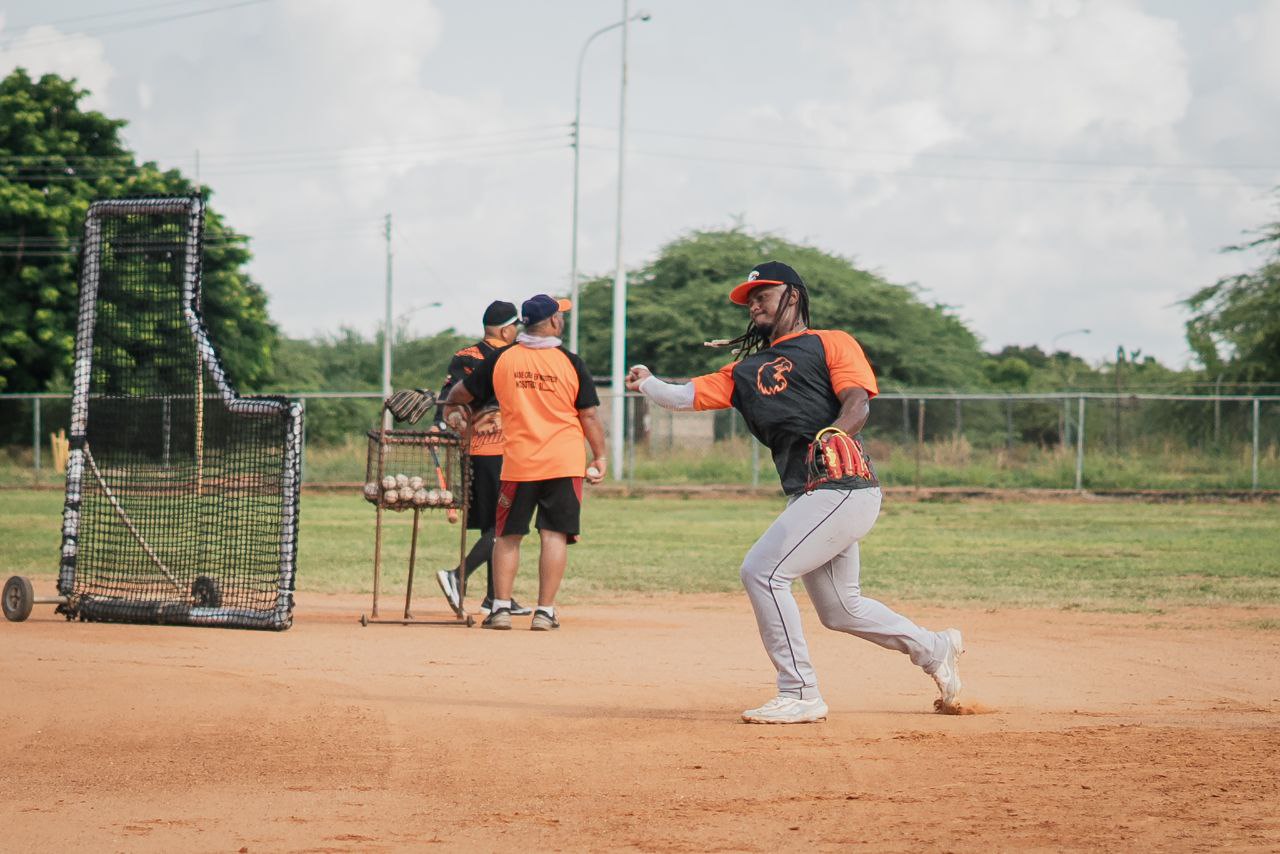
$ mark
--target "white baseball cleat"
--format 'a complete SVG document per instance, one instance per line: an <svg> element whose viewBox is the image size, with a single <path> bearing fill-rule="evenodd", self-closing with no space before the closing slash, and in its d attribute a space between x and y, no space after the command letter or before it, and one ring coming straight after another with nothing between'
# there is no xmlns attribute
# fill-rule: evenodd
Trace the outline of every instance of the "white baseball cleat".
<svg viewBox="0 0 1280 854"><path fill-rule="evenodd" d="M790 724L816 722L826 720L828 707L821 698L807 699L799 699L779 694L761 707L744 711L741 716L744 722L762 724Z"/></svg>
<svg viewBox="0 0 1280 854"><path fill-rule="evenodd" d="M954 705L962 689L962 683L958 673L958 660L965 650L960 630L953 628L948 628L942 632L947 641L948 650L941 664L935 672L931 674L941 693L941 702L948 706Z"/></svg>

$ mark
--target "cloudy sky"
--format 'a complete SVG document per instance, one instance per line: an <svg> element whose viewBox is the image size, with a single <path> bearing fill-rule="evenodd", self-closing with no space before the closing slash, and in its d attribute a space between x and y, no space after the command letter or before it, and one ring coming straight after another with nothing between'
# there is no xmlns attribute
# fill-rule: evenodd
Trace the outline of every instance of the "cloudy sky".
<svg viewBox="0 0 1280 854"><path fill-rule="evenodd" d="M1280 179L1280 3L1273 0L1026 0L786 2L739 0L630 0L653 17L631 28L623 257L634 268L689 229L744 225L822 247L955 308L992 350L1009 343L1064 347L1098 361L1124 345L1178 366L1188 361L1178 300L1257 259L1218 251L1279 214L1273 189ZM127 141L140 157L200 175L234 228L254 235L254 275L270 293L273 314L291 335L312 335L347 325L371 332L380 321L384 278L383 216L393 214L397 313L417 332L477 328L487 301L569 289L574 71L585 38L622 17L622 1L314 0L10 0L0 13L0 73L17 66L75 77L94 93L89 105L128 120ZM581 271L609 274L614 260L620 30L594 40L584 65Z"/></svg>

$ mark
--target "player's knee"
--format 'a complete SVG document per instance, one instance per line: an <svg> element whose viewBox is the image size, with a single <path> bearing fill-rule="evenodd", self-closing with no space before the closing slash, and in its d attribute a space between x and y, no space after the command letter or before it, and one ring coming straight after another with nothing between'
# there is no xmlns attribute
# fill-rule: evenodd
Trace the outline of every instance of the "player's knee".
<svg viewBox="0 0 1280 854"><path fill-rule="evenodd" d="M740 567L739 577L744 587L749 588L768 584L769 568L759 561L753 560L749 554Z"/></svg>
<svg viewBox="0 0 1280 854"><path fill-rule="evenodd" d="M776 561L768 560L753 560L749 554L741 566L739 576L745 588L766 588L781 589L789 586L791 582L789 578L785 578L778 572L779 566Z"/></svg>

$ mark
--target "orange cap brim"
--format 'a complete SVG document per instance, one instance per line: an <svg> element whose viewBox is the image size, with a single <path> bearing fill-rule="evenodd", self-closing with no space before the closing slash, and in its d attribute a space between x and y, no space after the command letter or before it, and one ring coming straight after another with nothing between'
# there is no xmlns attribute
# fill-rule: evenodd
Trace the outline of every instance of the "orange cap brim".
<svg viewBox="0 0 1280 854"><path fill-rule="evenodd" d="M561 298L557 300L558 311L564 312L571 310L573 307L572 300Z"/></svg>
<svg viewBox="0 0 1280 854"><path fill-rule="evenodd" d="M787 284L784 282L776 280L756 279L744 282L734 287L729 296L731 302L741 305L746 305L750 292L758 287L768 285L776 285Z"/></svg>

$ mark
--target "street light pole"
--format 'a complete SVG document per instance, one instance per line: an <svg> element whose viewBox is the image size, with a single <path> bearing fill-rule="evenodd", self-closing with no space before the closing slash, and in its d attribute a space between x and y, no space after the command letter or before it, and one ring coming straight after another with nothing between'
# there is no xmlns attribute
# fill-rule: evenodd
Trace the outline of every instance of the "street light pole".
<svg viewBox="0 0 1280 854"><path fill-rule="evenodd" d="M575 109L573 125L573 147L574 153L571 249L571 279L570 283L571 299L574 306L570 315L570 350L576 353L579 349L579 287L578 264L578 230L580 195L581 106L582 92L582 73L587 49L598 36L623 26L625 21L619 21L594 31L584 42L578 58L575 87ZM652 17L647 11L638 11L630 20L648 21Z"/></svg>
<svg viewBox="0 0 1280 854"><path fill-rule="evenodd" d="M391 376L392 362L391 343L393 316L392 259L391 236L391 213L385 215L384 233L386 245L385 319L383 349L382 378L382 388L384 400L391 396ZM390 429L392 425L390 413L384 411L384 429Z"/></svg>
<svg viewBox="0 0 1280 854"><path fill-rule="evenodd" d="M613 311L611 359L611 388L613 395L611 411L611 449L609 466L614 481L621 480L625 442L625 396L624 375L626 320L626 301L627 283L623 255L623 197L625 154L627 67L629 0L622 0L623 12L619 125L615 256L615 275L613 293Z"/></svg>

